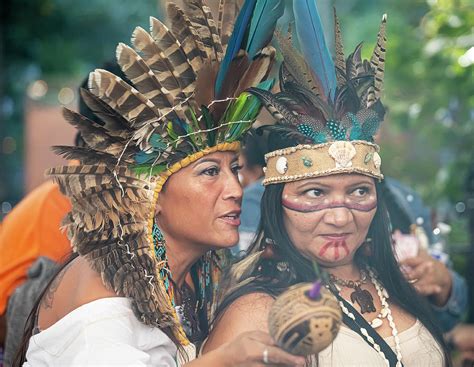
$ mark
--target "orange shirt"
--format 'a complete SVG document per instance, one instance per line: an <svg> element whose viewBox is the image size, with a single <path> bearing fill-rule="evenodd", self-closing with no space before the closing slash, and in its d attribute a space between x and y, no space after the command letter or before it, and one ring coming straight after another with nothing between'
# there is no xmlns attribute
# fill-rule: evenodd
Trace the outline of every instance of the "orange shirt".
<svg viewBox="0 0 474 367"><path fill-rule="evenodd" d="M9 296L13 293L16 288L26 280L28 269L38 257L45 256L55 261L62 261L71 251L70 243L65 234L58 229L62 220L71 208L69 200L61 194L57 185L50 182L45 182L30 193L5 217L0 227L0 316L5 312Z"/></svg>

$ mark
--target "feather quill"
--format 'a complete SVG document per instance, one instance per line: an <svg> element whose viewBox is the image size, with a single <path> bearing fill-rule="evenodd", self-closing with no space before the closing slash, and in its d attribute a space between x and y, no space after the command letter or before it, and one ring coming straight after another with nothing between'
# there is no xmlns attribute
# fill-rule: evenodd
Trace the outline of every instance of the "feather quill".
<svg viewBox="0 0 474 367"><path fill-rule="evenodd" d="M123 71L137 89L157 107L163 115L170 112L172 105L170 104L169 93L162 85L156 76L143 59L131 48L123 43L119 43L116 50L117 61ZM168 118L180 117L185 116L181 109L176 109L175 112L170 113Z"/></svg>
<svg viewBox="0 0 474 367"><path fill-rule="evenodd" d="M167 9L171 24L171 30L180 43L194 71L200 70L201 65L207 57L205 47L201 39L196 30L192 25L189 19L185 14L182 9L177 6L173 3L168 3Z"/></svg>
<svg viewBox="0 0 474 367"><path fill-rule="evenodd" d="M244 90L255 85L258 85L269 73L273 63L276 51L273 47L269 46L263 49L252 61L249 67L245 73L240 79L239 83L234 93L234 97L238 97Z"/></svg>
<svg viewBox="0 0 474 367"><path fill-rule="evenodd" d="M225 56L220 65L215 85L215 90L217 98L220 98L222 90L224 86L224 82L229 70L231 63L241 48L243 39L247 29L247 27L252 16L254 8L255 8L256 0L246 0L241 10L235 23L233 32L228 43Z"/></svg>
<svg viewBox="0 0 474 367"><path fill-rule="evenodd" d="M53 146L52 149L55 154L63 156L66 160L79 160L83 164L94 164L101 163L113 166L117 164L117 157L111 154L99 151L85 147L61 146Z"/></svg>
<svg viewBox="0 0 474 367"><path fill-rule="evenodd" d="M194 90L194 86L193 83L195 79L196 73L189 62L187 55L183 51L177 39L163 23L154 17L150 17L150 33L153 39L162 52L159 54L162 56L162 60L167 64L169 71L175 79L181 93L175 94L180 98L182 93L186 99Z"/></svg>
<svg viewBox="0 0 474 367"><path fill-rule="evenodd" d="M249 33L247 39L246 50L250 59L253 59L256 54L270 41L273 35L277 20L283 15L284 9L284 0L263 0L257 2L254 8L249 28Z"/></svg>
<svg viewBox="0 0 474 367"><path fill-rule="evenodd" d="M278 99L278 95L275 95L270 92L257 88L249 88L248 92L258 97L264 106L268 111L279 123L284 124L291 124L296 125L298 121L297 117L288 107L285 103Z"/></svg>
<svg viewBox="0 0 474 367"><path fill-rule="evenodd" d="M146 98L134 88L115 75L103 69L97 69L89 74L89 90L98 97L119 113L129 122L130 126L136 126L138 127L151 122L162 116L154 104Z"/></svg>
<svg viewBox="0 0 474 367"><path fill-rule="evenodd" d="M206 6L204 6L202 0L186 0L184 11L188 17L192 25L196 30L199 35L207 53L207 58L208 58L214 61L220 61L223 53L222 47L215 23L210 9Z"/></svg>
<svg viewBox="0 0 474 367"><path fill-rule="evenodd" d="M100 125L89 119L71 110L64 108L63 113L64 118L73 126L77 128L88 147L99 151L118 156L123 150L126 140L123 138L112 136L108 130ZM129 148L133 150L133 146Z"/></svg>
<svg viewBox="0 0 474 367"><path fill-rule="evenodd" d="M303 54L309 65L321 81L324 91L325 96L334 99L337 84L336 79L334 63L329 52L324 36L323 29L318 11L314 0L297 0L293 2L293 9L298 40Z"/></svg>
<svg viewBox="0 0 474 367"><path fill-rule="evenodd" d="M345 80L344 75L346 72L346 64L345 60L343 43L342 39L342 35L338 18L336 13L336 9L334 7L334 19L335 41L335 62L336 70L337 86L344 84Z"/></svg>
<svg viewBox="0 0 474 367"><path fill-rule="evenodd" d="M214 99L215 93L214 87L219 65L215 62L208 60L202 67L200 71L196 80L195 95L195 101L198 106L204 106L208 107Z"/></svg>
<svg viewBox="0 0 474 367"><path fill-rule="evenodd" d="M219 3L218 9L217 26L218 32L221 38L221 42L223 47L223 51L225 52L231 35L233 30L236 18L239 11L239 6L235 0L220 0Z"/></svg>
<svg viewBox="0 0 474 367"><path fill-rule="evenodd" d="M131 129L127 120L117 111L112 108L88 90L81 87L80 92L81 96L85 103L94 114L104 123L104 127L109 130L111 135L116 136L124 137L128 137L132 130Z"/></svg>
<svg viewBox="0 0 474 367"><path fill-rule="evenodd" d="M383 86L384 68L385 64L386 40L386 27L387 15L384 13L381 23L377 39L377 43L374 49L372 56L370 60L370 64L372 68L375 73L374 82L375 98L379 100L382 90Z"/></svg>

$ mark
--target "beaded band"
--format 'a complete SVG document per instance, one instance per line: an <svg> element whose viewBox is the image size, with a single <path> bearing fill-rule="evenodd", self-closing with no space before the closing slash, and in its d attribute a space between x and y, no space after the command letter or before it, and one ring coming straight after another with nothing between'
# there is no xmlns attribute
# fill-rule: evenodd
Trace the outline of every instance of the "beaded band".
<svg viewBox="0 0 474 367"><path fill-rule="evenodd" d="M369 176L381 180L383 176L380 171L381 159L378 153L380 148L375 144L366 141L359 140L355 141L338 141L313 145L306 144L274 151L265 155L266 163L264 185L301 180L307 178L325 176L343 173L357 173Z"/></svg>

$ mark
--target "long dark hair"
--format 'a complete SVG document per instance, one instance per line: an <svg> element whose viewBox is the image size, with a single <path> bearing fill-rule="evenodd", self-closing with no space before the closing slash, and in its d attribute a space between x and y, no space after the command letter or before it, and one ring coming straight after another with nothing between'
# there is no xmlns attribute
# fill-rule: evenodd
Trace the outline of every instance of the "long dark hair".
<svg viewBox="0 0 474 367"><path fill-rule="evenodd" d="M249 250L249 254L254 252L262 247L264 241L268 238L274 242L275 259L262 259L254 274L255 280L244 286L236 289L233 293L225 295L217 310L217 317L234 301L243 295L255 292L264 292L275 297L294 284L302 282L314 281L316 275L311 261L302 256L290 239L284 225L281 201L284 184L273 184L266 187L261 203L261 219L259 227L259 233ZM360 247L355 254L355 261L360 266L368 266L374 269L390 296L390 300L419 320L431 334L439 344L443 352L446 366L451 366L448 349L443 339L442 333L435 323L430 306L426 299L418 294L414 288L406 280L401 272L392 250L389 221L384 196L384 192L379 183L376 183L378 202L377 210L369 229L368 234L373 244L370 256L364 255ZM277 270L276 265L279 259L283 259L289 265L289 273Z"/></svg>

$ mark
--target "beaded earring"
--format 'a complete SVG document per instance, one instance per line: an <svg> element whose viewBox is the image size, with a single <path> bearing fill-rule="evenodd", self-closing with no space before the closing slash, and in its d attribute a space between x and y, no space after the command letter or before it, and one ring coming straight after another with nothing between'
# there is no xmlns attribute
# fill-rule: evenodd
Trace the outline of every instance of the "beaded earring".
<svg viewBox="0 0 474 367"><path fill-rule="evenodd" d="M163 234L161 230L155 222L153 225L152 234L155 256L161 266L160 267L159 274L162 280L165 287L166 291L173 306L175 306L174 291L173 287L170 285L171 273L166 252L166 242Z"/></svg>

